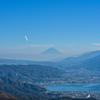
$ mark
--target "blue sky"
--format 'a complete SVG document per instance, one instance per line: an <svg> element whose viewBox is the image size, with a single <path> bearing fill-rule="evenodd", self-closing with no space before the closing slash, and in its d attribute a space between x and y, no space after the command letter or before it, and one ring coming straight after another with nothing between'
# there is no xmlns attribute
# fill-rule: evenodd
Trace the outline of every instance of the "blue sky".
<svg viewBox="0 0 100 100"><path fill-rule="evenodd" d="M26 55L27 59L31 59L33 58L28 55L32 55L37 54L51 47L53 47L62 52L67 56L71 55L78 54L85 52L97 50L100 50L100 0L0 0L0 37L1 35L0 44L0 54L1 58L10 58L21 59L25 58L21 56ZM29 42L26 42L24 37L26 33L29 40Z"/></svg>

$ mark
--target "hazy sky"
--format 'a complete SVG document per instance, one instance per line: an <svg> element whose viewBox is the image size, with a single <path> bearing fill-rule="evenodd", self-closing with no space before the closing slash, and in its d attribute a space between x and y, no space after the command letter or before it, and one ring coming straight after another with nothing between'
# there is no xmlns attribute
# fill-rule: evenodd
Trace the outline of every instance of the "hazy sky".
<svg viewBox="0 0 100 100"><path fill-rule="evenodd" d="M19 58L23 55L30 55L37 54L51 47L53 47L65 54L70 55L77 54L89 51L98 50L100 50L100 0L0 0L0 37L1 35L0 42L0 56L3 58L13 58L13 55L15 58ZM29 42L26 41L24 35L25 37L25 33L28 38Z"/></svg>

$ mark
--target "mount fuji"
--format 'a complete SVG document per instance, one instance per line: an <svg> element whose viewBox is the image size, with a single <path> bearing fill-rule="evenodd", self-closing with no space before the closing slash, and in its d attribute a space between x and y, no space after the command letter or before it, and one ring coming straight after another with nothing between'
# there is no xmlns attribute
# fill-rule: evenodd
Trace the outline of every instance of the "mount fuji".
<svg viewBox="0 0 100 100"><path fill-rule="evenodd" d="M50 48L46 50L39 54L49 54L47 55L52 54L62 54L62 53L54 48Z"/></svg>

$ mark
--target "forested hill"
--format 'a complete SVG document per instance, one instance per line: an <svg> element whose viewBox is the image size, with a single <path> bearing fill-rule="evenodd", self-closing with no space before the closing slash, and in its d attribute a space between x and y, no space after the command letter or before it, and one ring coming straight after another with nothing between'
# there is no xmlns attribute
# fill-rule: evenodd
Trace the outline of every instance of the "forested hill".
<svg viewBox="0 0 100 100"><path fill-rule="evenodd" d="M56 78L61 77L61 74L65 72L61 70L50 66L38 65L0 65L0 74L9 75L7 74L12 74L21 75L29 77L42 78Z"/></svg>
<svg viewBox="0 0 100 100"><path fill-rule="evenodd" d="M0 90L4 91L1 95L3 96L0 96L1 97L8 98L8 97L12 100L11 98L15 98L16 99L17 98L21 100L31 100L31 98L37 98L36 100L38 100L38 98L42 98L46 98L48 96L44 93L47 91L45 88L40 87L36 85L26 83L18 82L4 75L0 75ZM5 94L8 93L10 94Z"/></svg>

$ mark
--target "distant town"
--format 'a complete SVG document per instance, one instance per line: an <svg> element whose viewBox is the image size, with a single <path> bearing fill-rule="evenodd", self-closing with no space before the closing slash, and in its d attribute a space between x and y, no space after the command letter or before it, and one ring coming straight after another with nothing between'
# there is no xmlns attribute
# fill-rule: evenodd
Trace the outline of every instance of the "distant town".
<svg viewBox="0 0 100 100"><path fill-rule="evenodd" d="M67 70L65 74L64 73L63 78L47 78L43 79L46 81L42 82L37 83L39 82L34 83L30 82L32 83L28 82L31 84L39 85L39 86L43 87L49 85L60 83L74 83L72 84L77 83L100 83L100 74L97 70L97 72L93 72L91 73L90 71L86 70L77 71L73 70ZM61 91L63 92L59 91L46 91L46 93L50 95L50 94L54 94L50 96L53 96L54 98L57 97L64 97L66 96L74 98L87 98L90 94L90 97L96 98L96 99L100 100L100 92L88 92L84 91L80 92L81 91L77 92L79 91Z"/></svg>

